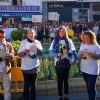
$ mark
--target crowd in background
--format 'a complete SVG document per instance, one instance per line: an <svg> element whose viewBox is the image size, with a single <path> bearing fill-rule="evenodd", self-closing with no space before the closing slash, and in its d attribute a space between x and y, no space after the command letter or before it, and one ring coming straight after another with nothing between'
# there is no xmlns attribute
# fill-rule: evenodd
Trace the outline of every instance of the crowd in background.
<svg viewBox="0 0 100 100"><path fill-rule="evenodd" d="M68 32L68 36L71 38L75 36L77 36L81 42L81 40L80 37L82 32L88 30L88 29L92 30L95 34L97 38L98 43L99 42L100 26L100 21L99 19L96 23L94 20L92 20L88 22L80 20L76 22L66 22L62 21L61 23L59 22L54 22L50 23L52 22L38 23L29 23L23 24L19 23L15 23L12 25L2 26L3 30L5 28L15 28L28 30L32 28L35 30L35 33L38 40L43 41L44 37L47 41L48 38L51 38L51 40L55 37L56 33L56 32L59 28L61 26L67 27L66 28Z"/></svg>

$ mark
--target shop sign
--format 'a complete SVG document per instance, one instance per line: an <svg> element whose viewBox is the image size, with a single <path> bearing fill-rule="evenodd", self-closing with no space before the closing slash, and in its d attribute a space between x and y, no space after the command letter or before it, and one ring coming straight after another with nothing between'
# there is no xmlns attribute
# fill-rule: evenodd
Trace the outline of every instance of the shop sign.
<svg viewBox="0 0 100 100"><path fill-rule="evenodd" d="M15 11L19 11L17 12L24 11L36 12L40 12L40 6L23 6L9 5L0 5L0 11L13 11L11 12Z"/></svg>
<svg viewBox="0 0 100 100"><path fill-rule="evenodd" d="M49 7L58 8L58 7L61 8L65 6L62 4L49 4Z"/></svg>

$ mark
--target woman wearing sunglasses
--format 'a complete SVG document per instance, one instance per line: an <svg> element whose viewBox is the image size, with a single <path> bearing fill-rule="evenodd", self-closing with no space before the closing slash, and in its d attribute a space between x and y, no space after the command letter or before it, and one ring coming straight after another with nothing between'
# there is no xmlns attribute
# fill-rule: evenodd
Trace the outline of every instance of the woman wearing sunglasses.
<svg viewBox="0 0 100 100"><path fill-rule="evenodd" d="M100 59L100 47L97 43L95 34L91 31L87 31L83 33L82 34L81 39L82 37L82 43L80 47L80 51L85 50L87 50L87 56L85 53L85 55L81 53L78 54L78 55L81 60L80 67L81 65L81 70L83 78L86 83L88 93L89 97L89 100L96 100L96 81L97 77L99 74L99 70L98 59Z"/></svg>

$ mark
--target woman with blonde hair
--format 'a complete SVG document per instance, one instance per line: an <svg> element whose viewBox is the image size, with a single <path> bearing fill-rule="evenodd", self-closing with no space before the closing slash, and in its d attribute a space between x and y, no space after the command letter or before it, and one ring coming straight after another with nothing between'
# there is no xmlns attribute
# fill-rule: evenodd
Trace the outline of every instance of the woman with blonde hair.
<svg viewBox="0 0 100 100"><path fill-rule="evenodd" d="M86 84L89 97L89 100L96 100L96 81L97 77L99 74L99 66L98 59L100 59L100 47L97 43L95 33L89 30L84 32L83 32L81 36L82 41L83 41L80 47L79 53L78 55L81 60L80 66L82 67L80 68L82 73L83 79L85 80ZM82 51L84 51L88 53L86 54L82 53Z"/></svg>
<svg viewBox="0 0 100 100"><path fill-rule="evenodd" d="M31 86L30 100L36 100L36 94L35 85L37 74L39 71L39 67L40 63L39 62L39 57L37 56L42 56L42 48L41 43L37 40L35 38L35 34L34 29L30 29L29 31L28 29L27 35L27 39L23 40L20 45L18 52L18 54L21 58L22 56L21 65L21 69L23 74L24 80L24 100L29 100L29 89Z"/></svg>
<svg viewBox="0 0 100 100"><path fill-rule="evenodd" d="M56 70L56 71L58 82L58 90L59 100L63 100L63 99L62 95L63 96L62 92L63 88L63 82L64 84L64 100L68 100L68 81L69 73L71 65L72 63L72 65L76 63L77 59L77 57L76 53L75 48L71 40L72 39L69 39L67 31L65 27L61 26L58 30L56 34L56 36L54 40L53 40L49 49L50 50L50 54L56 58L54 58L54 62Z"/></svg>

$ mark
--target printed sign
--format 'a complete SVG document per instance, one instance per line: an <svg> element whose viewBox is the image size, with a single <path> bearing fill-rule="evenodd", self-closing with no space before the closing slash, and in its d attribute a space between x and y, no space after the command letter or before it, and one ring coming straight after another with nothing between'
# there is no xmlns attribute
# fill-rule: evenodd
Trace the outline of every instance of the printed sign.
<svg viewBox="0 0 100 100"><path fill-rule="evenodd" d="M25 11L36 12L40 12L40 6L19 6L13 5L15 6L11 5L0 5L0 11L3 11L1 12L6 11L19 11L17 12L21 11Z"/></svg>
<svg viewBox="0 0 100 100"><path fill-rule="evenodd" d="M32 22L42 22L42 15L32 15Z"/></svg>

